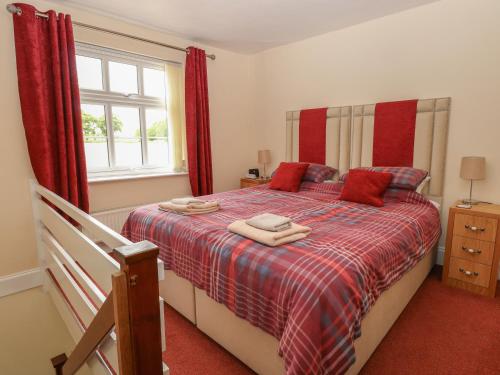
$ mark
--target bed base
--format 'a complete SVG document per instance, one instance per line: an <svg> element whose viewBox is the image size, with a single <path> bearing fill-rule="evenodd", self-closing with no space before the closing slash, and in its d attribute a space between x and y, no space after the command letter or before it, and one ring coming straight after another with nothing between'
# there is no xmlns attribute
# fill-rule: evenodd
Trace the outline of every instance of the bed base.
<svg viewBox="0 0 500 375"><path fill-rule="evenodd" d="M178 312L194 324L196 324L196 310L194 286L187 280L176 275L173 271L165 270L164 279L159 282L159 288L160 296L172 307Z"/></svg>
<svg viewBox="0 0 500 375"><path fill-rule="evenodd" d="M166 271L164 280L160 282L160 293L166 302L192 322L202 331L244 363L258 374L275 375L284 373L284 366L282 358L278 354L278 340L267 333L235 315L223 305L208 297L205 291L196 288L188 281L175 275L172 271ZM362 321L362 335L355 343L355 347L357 360L347 373L349 375L357 374L375 350L425 279L434 265L436 256L436 247L411 270L380 296L370 311Z"/></svg>

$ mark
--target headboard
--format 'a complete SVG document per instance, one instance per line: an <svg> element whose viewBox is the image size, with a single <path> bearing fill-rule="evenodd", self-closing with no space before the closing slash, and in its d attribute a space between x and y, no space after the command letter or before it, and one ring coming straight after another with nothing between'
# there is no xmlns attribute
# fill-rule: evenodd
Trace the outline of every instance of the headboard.
<svg viewBox="0 0 500 375"><path fill-rule="evenodd" d="M450 106L451 98L439 98L418 100L416 117L413 162L413 167L429 171L431 178L429 185L423 193L435 197L442 197L443 193L444 174ZM374 124L375 104L359 105L353 107L352 135L351 148L351 167L372 166Z"/></svg>
<svg viewBox="0 0 500 375"><path fill-rule="evenodd" d="M340 175L349 170L350 164L351 126L351 122L352 106L345 106L343 107L331 107L327 109L326 136L326 164L339 170ZM286 112L286 161L299 161L299 126L300 110L295 111L290 111Z"/></svg>

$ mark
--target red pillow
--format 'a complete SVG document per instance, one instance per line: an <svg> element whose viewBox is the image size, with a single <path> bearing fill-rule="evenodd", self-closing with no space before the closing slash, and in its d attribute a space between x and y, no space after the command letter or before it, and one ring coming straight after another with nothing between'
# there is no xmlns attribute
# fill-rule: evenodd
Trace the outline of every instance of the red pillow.
<svg viewBox="0 0 500 375"><path fill-rule="evenodd" d="M393 173L381 172L376 172L367 170L351 169L349 172L347 177L339 199L342 200L349 201L380 207L384 206L383 198L383 194L391 182L393 177Z"/></svg>
<svg viewBox="0 0 500 375"><path fill-rule="evenodd" d="M308 163L293 163L281 162L278 168L275 172L273 176L270 184L270 188L276 190L280 190L292 192L298 192L300 187L301 181L309 165Z"/></svg>

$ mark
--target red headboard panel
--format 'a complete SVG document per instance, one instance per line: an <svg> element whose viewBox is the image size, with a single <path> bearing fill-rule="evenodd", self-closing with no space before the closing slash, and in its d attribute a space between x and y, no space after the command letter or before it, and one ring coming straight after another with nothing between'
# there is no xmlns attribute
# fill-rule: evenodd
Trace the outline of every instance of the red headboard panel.
<svg viewBox="0 0 500 375"><path fill-rule="evenodd" d="M417 106L418 99L412 100L393 102L377 103L375 107L373 144L373 151L372 162L373 166L402 166L413 167L414 152L415 130Z"/></svg>
<svg viewBox="0 0 500 375"><path fill-rule="evenodd" d="M326 132L327 108L320 108L316 109L308 109L300 111L299 130L299 161L312 163L325 164L326 154Z"/></svg>

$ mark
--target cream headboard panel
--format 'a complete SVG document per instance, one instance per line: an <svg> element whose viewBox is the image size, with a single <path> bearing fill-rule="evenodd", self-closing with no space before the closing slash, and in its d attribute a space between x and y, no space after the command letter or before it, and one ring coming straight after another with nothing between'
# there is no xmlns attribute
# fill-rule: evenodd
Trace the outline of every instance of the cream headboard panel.
<svg viewBox="0 0 500 375"><path fill-rule="evenodd" d="M451 98L440 98L436 99L430 99L418 100L415 133L413 167L429 171L431 178L426 194L433 196L441 197L443 193L444 172L450 107ZM375 104L353 106L353 112L351 158L351 167L372 166Z"/></svg>
<svg viewBox="0 0 500 375"><path fill-rule="evenodd" d="M334 107L328 108L327 113L326 138L326 164L339 170L340 175L349 169L350 163L351 122L351 115L352 107L346 106L344 107ZM286 161L299 161L299 127L300 111L288 111L286 114Z"/></svg>

